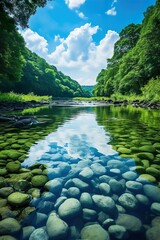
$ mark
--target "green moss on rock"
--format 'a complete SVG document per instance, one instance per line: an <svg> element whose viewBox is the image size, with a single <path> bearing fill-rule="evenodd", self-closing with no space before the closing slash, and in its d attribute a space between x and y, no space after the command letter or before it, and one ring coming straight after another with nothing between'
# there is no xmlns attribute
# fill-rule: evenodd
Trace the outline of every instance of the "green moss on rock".
<svg viewBox="0 0 160 240"><path fill-rule="evenodd" d="M31 180L32 185L35 187L43 187L48 180L47 176L41 175L35 175L37 176L33 176Z"/></svg>

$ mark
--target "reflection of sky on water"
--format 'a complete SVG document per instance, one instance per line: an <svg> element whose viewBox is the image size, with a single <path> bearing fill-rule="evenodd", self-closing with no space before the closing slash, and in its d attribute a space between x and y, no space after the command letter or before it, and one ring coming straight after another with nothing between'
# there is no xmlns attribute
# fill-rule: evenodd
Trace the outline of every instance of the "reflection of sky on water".
<svg viewBox="0 0 160 240"><path fill-rule="evenodd" d="M102 154L106 155L110 155L115 154L115 151L113 150L111 145L107 144L111 138L106 133L103 127L99 126L96 121L96 117L94 113L85 113L83 112L74 118L68 121L63 125L58 128L57 131L50 134L43 140L40 141L35 145L31 147L28 157L22 165L30 165L41 159L45 159L48 153L53 155L58 153L62 154L66 154L73 158L86 159L94 157L94 152L96 151Z"/></svg>

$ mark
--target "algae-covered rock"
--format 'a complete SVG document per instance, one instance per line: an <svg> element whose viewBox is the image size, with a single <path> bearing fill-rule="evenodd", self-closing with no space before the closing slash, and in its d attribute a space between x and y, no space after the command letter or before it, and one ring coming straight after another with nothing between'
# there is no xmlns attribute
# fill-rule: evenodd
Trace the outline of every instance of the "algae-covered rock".
<svg viewBox="0 0 160 240"><path fill-rule="evenodd" d="M31 196L28 194L17 192L15 192L11 194L8 196L8 202L10 205L17 206L15 207L23 206L27 205L30 201L31 200Z"/></svg>
<svg viewBox="0 0 160 240"><path fill-rule="evenodd" d="M6 176L8 172L6 168L1 168L0 171L0 176Z"/></svg>
<svg viewBox="0 0 160 240"><path fill-rule="evenodd" d="M143 183L148 182L155 183L156 182L156 178L153 176L149 174L141 174L137 179L138 182L142 182Z"/></svg>
<svg viewBox="0 0 160 240"><path fill-rule="evenodd" d="M43 175L36 175L32 177L31 182L34 187L43 187L46 183L48 180L47 176Z"/></svg>
<svg viewBox="0 0 160 240"><path fill-rule="evenodd" d="M147 145L139 147L139 151L144 152L154 153L156 150L152 145Z"/></svg>
<svg viewBox="0 0 160 240"><path fill-rule="evenodd" d="M12 234L10 235L20 232L21 227L17 220L13 218L5 218L7 219L2 219L4 220L0 221L0 234L1 236L7 234L5 235L9 234L7 235Z"/></svg>
<svg viewBox="0 0 160 240"><path fill-rule="evenodd" d="M19 172L19 171L21 167L20 163L17 161L13 162L11 162L7 163L6 168L8 171L8 172L12 173L16 173Z"/></svg>
<svg viewBox="0 0 160 240"><path fill-rule="evenodd" d="M42 169L38 168L36 169L34 169L31 171L33 175L38 175L42 174Z"/></svg>
<svg viewBox="0 0 160 240"><path fill-rule="evenodd" d="M30 181L32 176L31 172L27 172L23 173L15 174L10 174L10 178L6 179L7 182L10 183L14 184L15 183L20 180L26 180Z"/></svg>
<svg viewBox="0 0 160 240"><path fill-rule="evenodd" d="M157 151L160 151L160 143L156 142L158 143L154 143L153 146Z"/></svg>
<svg viewBox="0 0 160 240"><path fill-rule="evenodd" d="M6 158L14 159L12 160L18 160L18 159L21 155L22 154L18 151L13 149L8 149L10 150L2 150L1 153L3 157L5 154Z"/></svg>
<svg viewBox="0 0 160 240"><path fill-rule="evenodd" d="M0 240L15 240L17 239L9 235L2 235L4 236L0 236Z"/></svg>
<svg viewBox="0 0 160 240"><path fill-rule="evenodd" d="M18 191L25 191L31 187L31 183L26 180L22 180L24 179L17 181L14 185L14 189Z"/></svg>
<svg viewBox="0 0 160 240"><path fill-rule="evenodd" d="M141 158L139 159L144 159L153 160L154 159L154 155L152 153L146 152L140 152L142 153L137 153L137 157Z"/></svg>
<svg viewBox="0 0 160 240"><path fill-rule="evenodd" d="M0 197L5 198L9 196L13 191L13 188L11 187L4 187L0 189Z"/></svg>
<svg viewBox="0 0 160 240"><path fill-rule="evenodd" d="M121 148L118 148L118 152L122 153L123 154L130 154L131 152L131 150L127 148L123 147L119 147Z"/></svg>
<svg viewBox="0 0 160 240"><path fill-rule="evenodd" d="M21 147L22 146L16 143L15 143L11 145L11 148L14 149L20 149Z"/></svg>
<svg viewBox="0 0 160 240"><path fill-rule="evenodd" d="M153 167L149 167L146 169L146 173L151 175L157 178L159 178L160 176L160 170L157 169Z"/></svg>

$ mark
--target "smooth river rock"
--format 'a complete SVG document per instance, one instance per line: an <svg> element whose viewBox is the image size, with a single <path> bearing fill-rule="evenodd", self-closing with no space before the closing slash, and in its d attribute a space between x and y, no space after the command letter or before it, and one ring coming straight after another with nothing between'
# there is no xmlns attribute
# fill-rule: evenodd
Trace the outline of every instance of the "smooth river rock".
<svg viewBox="0 0 160 240"><path fill-rule="evenodd" d="M42 228L38 228L36 229L32 232L32 233L29 238L29 240L48 240L49 238L47 232Z"/></svg>
<svg viewBox="0 0 160 240"><path fill-rule="evenodd" d="M1 221L0 222L0 233L1 237L3 235L17 234L19 231L20 233L21 227L19 223L16 219L12 218L6 218Z"/></svg>
<svg viewBox="0 0 160 240"><path fill-rule="evenodd" d="M96 206L100 208L100 210L104 211L105 213L109 213L113 212L112 213L116 210L116 206L114 201L113 201L111 197L109 197L101 195L93 195L92 198Z"/></svg>
<svg viewBox="0 0 160 240"><path fill-rule="evenodd" d="M136 209L138 207L138 203L137 199L131 194L129 193L125 193L121 195L118 200L119 200L119 203L125 208L132 210Z"/></svg>
<svg viewBox="0 0 160 240"><path fill-rule="evenodd" d="M150 197L148 198L156 202L159 202L160 204L160 188L159 188L156 186L148 184L146 184L143 186L143 190L146 196Z"/></svg>
<svg viewBox="0 0 160 240"><path fill-rule="evenodd" d="M99 224L92 224L94 225L90 225L85 227L81 230L81 239L84 240L109 240L110 238L108 232L103 229Z"/></svg>
<svg viewBox="0 0 160 240"><path fill-rule="evenodd" d="M65 219L68 220L73 218L81 213L81 205L79 201L80 200L78 200L74 198L70 198L66 200L65 200L60 206L58 209L58 213L61 218L65 220Z"/></svg>
<svg viewBox="0 0 160 240"><path fill-rule="evenodd" d="M51 213L48 218L46 225L47 232L50 239L55 239L53 240L60 239L66 239L69 232L69 228L67 223L60 219L56 213Z"/></svg>
<svg viewBox="0 0 160 240"><path fill-rule="evenodd" d="M137 232L141 231L142 227L142 223L140 219L134 216L127 214L119 214L118 219L117 217L116 224L119 225L120 225L126 228L128 231L133 232Z"/></svg>
<svg viewBox="0 0 160 240"><path fill-rule="evenodd" d="M108 231L111 237L113 237L115 239L120 239L118 240L125 239L126 239L128 235L128 233L125 227L118 225L111 225L108 229Z"/></svg>

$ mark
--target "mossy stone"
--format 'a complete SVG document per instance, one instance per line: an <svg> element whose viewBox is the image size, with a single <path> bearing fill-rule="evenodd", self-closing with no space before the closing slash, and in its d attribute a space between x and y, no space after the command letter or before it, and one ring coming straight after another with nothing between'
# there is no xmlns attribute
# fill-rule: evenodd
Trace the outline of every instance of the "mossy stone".
<svg viewBox="0 0 160 240"><path fill-rule="evenodd" d="M142 160L142 161L144 168L148 168L150 165L150 164L149 160Z"/></svg>
<svg viewBox="0 0 160 240"><path fill-rule="evenodd" d="M138 153L136 154L138 158L139 157L140 159L144 159L153 160L154 159L154 155L152 153L146 152L140 152L142 153Z"/></svg>
<svg viewBox="0 0 160 240"><path fill-rule="evenodd" d="M145 173L145 168L142 166L136 166L136 171L138 174L142 174Z"/></svg>
<svg viewBox="0 0 160 240"><path fill-rule="evenodd" d="M23 154L22 156L17 159L21 162L23 162L26 158L26 154Z"/></svg>
<svg viewBox="0 0 160 240"><path fill-rule="evenodd" d="M19 144L25 144L26 143L26 139L21 139L16 142Z"/></svg>
<svg viewBox="0 0 160 240"><path fill-rule="evenodd" d="M42 174L42 169L41 169L37 168L39 169L34 169L31 171L33 175L38 175Z"/></svg>
<svg viewBox="0 0 160 240"><path fill-rule="evenodd" d="M0 149L5 149L5 147L9 145L9 143L1 143L0 145Z"/></svg>
<svg viewBox="0 0 160 240"><path fill-rule="evenodd" d="M20 163L17 161L13 162L11 162L7 163L6 168L8 171L8 172L13 173L18 173L21 167Z"/></svg>
<svg viewBox="0 0 160 240"><path fill-rule="evenodd" d="M156 169L160 170L160 165L158 164L153 164L149 167L157 168Z"/></svg>
<svg viewBox="0 0 160 240"><path fill-rule="evenodd" d="M139 151L146 152L154 153L156 150L152 145L146 145L141 147L140 146Z"/></svg>
<svg viewBox="0 0 160 240"><path fill-rule="evenodd" d="M142 174L138 177L145 180L146 181L154 183L156 182L156 178L152 176L149 174Z"/></svg>
<svg viewBox="0 0 160 240"><path fill-rule="evenodd" d="M27 172L27 173L11 174L10 173L10 178L6 179L7 182L10 183L14 184L16 182L23 179L26 180L30 181L32 176L31 172Z"/></svg>
<svg viewBox="0 0 160 240"><path fill-rule="evenodd" d="M9 158L14 160L18 160L18 159L21 155L21 153L16 150L11 149L9 150L2 150L1 153L2 155L6 155L7 157L5 158Z"/></svg>
<svg viewBox="0 0 160 240"><path fill-rule="evenodd" d="M31 183L26 180L21 180L17 181L14 185L14 189L17 191L24 191L28 190L31 186Z"/></svg>
<svg viewBox="0 0 160 240"><path fill-rule="evenodd" d="M17 220L13 218L6 218L0 221L0 233L1 237L3 235L8 235L6 234L11 235L9 234L13 235L19 233L21 229L21 227ZM6 239L8 238L3 238ZM11 237L10 239L12 239Z"/></svg>
<svg viewBox="0 0 160 240"><path fill-rule="evenodd" d="M48 180L47 176L41 175L35 175L37 176L33 176L31 180L32 185L35 187L43 187Z"/></svg>
<svg viewBox="0 0 160 240"><path fill-rule="evenodd" d="M30 189L29 189L27 193L32 195L33 198L39 198L41 195L40 189L36 188L32 188Z"/></svg>
<svg viewBox="0 0 160 240"><path fill-rule="evenodd" d="M9 204L13 206L20 207L18 206L23 206L27 205L30 201L31 200L31 196L28 194L17 192L15 192L11 194L7 197L9 198L7 199Z"/></svg>
<svg viewBox="0 0 160 240"><path fill-rule="evenodd" d="M20 149L22 147L18 144L12 144L11 147L13 149Z"/></svg>
<svg viewBox="0 0 160 240"><path fill-rule="evenodd" d="M118 152L122 153L127 154L131 153L131 150L127 148L123 147L119 147L121 148L118 148Z"/></svg>
<svg viewBox="0 0 160 240"><path fill-rule="evenodd" d="M7 175L8 172L6 168L1 168L0 171L0 176L4 176Z"/></svg>
<svg viewBox="0 0 160 240"><path fill-rule="evenodd" d="M154 142L153 147L157 149L156 150L160 151L160 143L155 143Z"/></svg>
<svg viewBox="0 0 160 240"><path fill-rule="evenodd" d="M146 173L147 173L157 178L159 178L160 176L160 170L157 169L153 167L149 167L146 169Z"/></svg>
<svg viewBox="0 0 160 240"><path fill-rule="evenodd" d="M7 159L8 158L7 155L6 155L1 152L0 153L0 159Z"/></svg>

